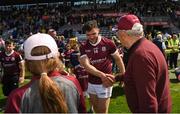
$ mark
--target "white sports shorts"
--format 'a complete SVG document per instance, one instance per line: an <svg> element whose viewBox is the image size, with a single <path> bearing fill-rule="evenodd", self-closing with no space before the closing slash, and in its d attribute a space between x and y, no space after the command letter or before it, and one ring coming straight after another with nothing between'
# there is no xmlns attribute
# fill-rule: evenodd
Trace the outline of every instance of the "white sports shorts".
<svg viewBox="0 0 180 114"><path fill-rule="evenodd" d="M90 94L94 94L98 96L98 98L110 98L112 95L112 89L113 87L112 86L107 88L105 87L101 84L94 84L88 83L88 87L87 92Z"/></svg>

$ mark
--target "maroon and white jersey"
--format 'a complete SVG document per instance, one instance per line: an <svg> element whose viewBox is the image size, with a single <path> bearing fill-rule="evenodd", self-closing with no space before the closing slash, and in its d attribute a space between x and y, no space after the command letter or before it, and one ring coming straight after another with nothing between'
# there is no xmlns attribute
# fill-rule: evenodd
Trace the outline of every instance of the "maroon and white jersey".
<svg viewBox="0 0 180 114"><path fill-rule="evenodd" d="M4 76L6 76L19 75L20 71L19 67L19 63L23 61L23 59L21 55L17 52L15 51L13 51L9 54L5 54L7 53L3 51L3 52L0 53L0 61L4 71Z"/></svg>
<svg viewBox="0 0 180 114"><path fill-rule="evenodd" d="M116 51L117 49L114 43L109 39L99 36L98 39L98 40L96 44L91 44L87 39L87 42L85 44L81 45L80 49L81 55L80 57L87 56L89 58L90 62L90 64L94 66L97 69L105 73L107 73L111 74L112 72L112 58L111 54L112 56ZM89 74L89 82L93 84L102 84L102 82L100 78L96 76L94 76L91 74Z"/></svg>
<svg viewBox="0 0 180 114"><path fill-rule="evenodd" d="M88 85L88 74L85 69L84 67L79 64L80 65L76 65L74 71L74 75L75 73L76 77L78 80L80 84L83 91L83 92L86 91L87 91Z"/></svg>
<svg viewBox="0 0 180 114"><path fill-rule="evenodd" d="M65 65L66 67L70 67L70 63L71 65L70 60L70 56L73 51L71 48L70 50L66 50L64 53Z"/></svg>

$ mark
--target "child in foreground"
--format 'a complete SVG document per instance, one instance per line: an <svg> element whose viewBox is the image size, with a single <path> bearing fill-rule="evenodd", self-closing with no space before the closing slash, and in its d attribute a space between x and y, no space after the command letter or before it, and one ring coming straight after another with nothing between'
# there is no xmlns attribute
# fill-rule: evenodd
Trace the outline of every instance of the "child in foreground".
<svg viewBox="0 0 180 114"><path fill-rule="evenodd" d="M38 34L33 35L26 40L24 44L24 49L25 59L26 65L28 70L33 74L32 79L29 83L24 86L13 91L8 98L8 101L6 106L5 113L82 113L86 112L85 102L81 88L77 80L72 76L65 76L61 74L60 74L59 70L61 71L63 70L63 66L59 58L59 55L58 48L55 41L50 35L38 33Z"/></svg>

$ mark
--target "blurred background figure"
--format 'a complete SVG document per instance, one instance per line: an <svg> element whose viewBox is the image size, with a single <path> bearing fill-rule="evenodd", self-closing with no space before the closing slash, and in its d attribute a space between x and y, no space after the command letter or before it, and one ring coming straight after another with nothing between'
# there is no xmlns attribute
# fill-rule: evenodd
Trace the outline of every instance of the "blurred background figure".
<svg viewBox="0 0 180 114"><path fill-rule="evenodd" d="M24 82L25 70L24 61L20 53L19 53L14 50L15 46L14 42L10 40L6 40L5 43L5 50L0 53L0 59L1 69L3 70L2 73L3 71L3 76L1 77L2 85L3 94L6 96L10 96L8 95L12 92L11 91L19 87L19 83L23 83Z"/></svg>
<svg viewBox="0 0 180 114"><path fill-rule="evenodd" d="M158 47L164 56L165 56L165 52L166 46L163 40L162 35L161 33L158 33L156 37L153 39L153 43Z"/></svg>
<svg viewBox="0 0 180 114"><path fill-rule="evenodd" d="M66 69L67 72L72 73L71 68L72 66L70 61L70 57L71 53L75 50L72 49L70 44L68 44L70 43L66 44L64 54L63 52L64 61Z"/></svg>
<svg viewBox="0 0 180 114"><path fill-rule="evenodd" d="M170 57L170 68L172 69L177 67L177 62L179 51L179 43L180 43L178 38L176 34L173 34L171 39L169 43L170 44L169 47L171 48Z"/></svg>
<svg viewBox="0 0 180 114"><path fill-rule="evenodd" d="M5 46L5 42L0 34L0 52L4 50Z"/></svg>
<svg viewBox="0 0 180 114"><path fill-rule="evenodd" d="M80 56L79 45L77 44L73 46L73 50L71 54L70 55L70 60L72 67L72 69L73 75L74 73L79 82L83 91L85 98L87 95L88 80L88 74L83 66L80 65L79 58Z"/></svg>
<svg viewBox="0 0 180 114"><path fill-rule="evenodd" d="M55 40L57 36L57 34L56 30L52 29L49 29L48 32L48 34L54 38Z"/></svg>
<svg viewBox="0 0 180 114"><path fill-rule="evenodd" d="M180 67L176 67L178 68L175 68L175 75L177 80L180 81Z"/></svg>
<svg viewBox="0 0 180 114"><path fill-rule="evenodd" d="M170 34L168 34L166 35L167 39L165 40L166 50L165 49L166 57L166 61L169 68L170 66L170 54L172 51L171 41L172 37Z"/></svg>

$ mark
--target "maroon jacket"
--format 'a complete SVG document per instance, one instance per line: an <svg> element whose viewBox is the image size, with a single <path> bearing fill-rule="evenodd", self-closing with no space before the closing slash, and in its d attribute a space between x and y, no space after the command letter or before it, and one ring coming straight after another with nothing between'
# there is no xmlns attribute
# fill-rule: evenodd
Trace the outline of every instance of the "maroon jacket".
<svg viewBox="0 0 180 114"><path fill-rule="evenodd" d="M149 41L144 38L143 38L139 40L129 49L129 56L128 63L126 71L124 78L125 84L125 92L127 100L128 105L130 109L133 113L138 112L157 112L161 113L170 112L172 104L170 95L169 82L169 78L167 65L164 57L160 50L153 43Z"/></svg>

